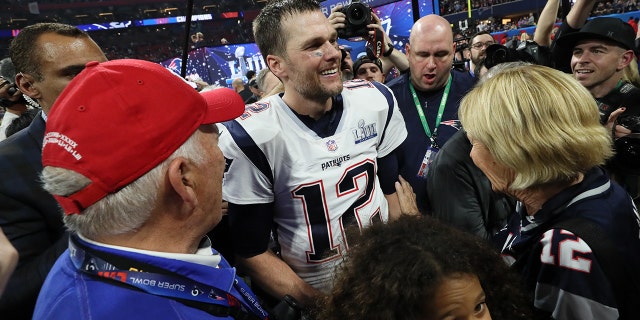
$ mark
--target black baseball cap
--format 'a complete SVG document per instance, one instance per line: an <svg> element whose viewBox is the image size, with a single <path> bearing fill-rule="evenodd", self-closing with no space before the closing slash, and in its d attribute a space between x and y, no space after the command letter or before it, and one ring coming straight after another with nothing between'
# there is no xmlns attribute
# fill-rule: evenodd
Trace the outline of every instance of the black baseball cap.
<svg viewBox="0 0 640 320"><path fill-rule="evenodd" d="M373 59L365 55L357 59L356 60L353 65L353 70L354 74L357 74L358 69L365 63L371 63L376 64L382 73L382 65L381 60L377 58Z"/></svg>
<svg viewBox="0 0 640 320"><path fill-rule="evenodd" d="M590 39L597 40L603 40L612 42L625 49L636 51L635 44L635 31L629 24L619 18L605 17L590 19L578 32L570 33L560 37L556 42L559 46L572 49L578 41Z"/></svg>

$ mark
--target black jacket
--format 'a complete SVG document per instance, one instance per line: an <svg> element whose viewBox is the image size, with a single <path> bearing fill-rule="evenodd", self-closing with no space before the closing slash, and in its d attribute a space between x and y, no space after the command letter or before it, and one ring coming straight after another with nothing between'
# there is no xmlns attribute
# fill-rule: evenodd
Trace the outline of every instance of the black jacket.
<svg viewBox="0 0 640 320"><path fill-rule="evenodd" d="M463 230L480 236L485 239L491 239L494 233L506 225L507 217L515 211L515 200L505 195L499 194L492 191L490 181L475 165L469 155L472 146L464 131L460 130L450 138L437 154L428 171L426 182L427 196L430 209L429 213L437 218Z"/></svg>
<svg viewBox="0 0 640 320"><path fill-rule="evenodd" d="M15 134L0 143L0 226L19 254L19 262L7 285L0 301L0 314L2 319L30 319L41 287L49 271L58 257L68 247L68 235L63 225L62 214L55 199L41 187L39 176L42 170L41 151L45 128L45 123L39 112L30 126Z"/></svg>

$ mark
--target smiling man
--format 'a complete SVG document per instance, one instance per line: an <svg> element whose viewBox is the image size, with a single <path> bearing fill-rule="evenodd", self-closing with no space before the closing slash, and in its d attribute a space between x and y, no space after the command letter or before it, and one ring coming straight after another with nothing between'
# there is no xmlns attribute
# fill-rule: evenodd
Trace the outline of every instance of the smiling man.
<svg viewBox="0 0 640 320"><path fill-rule="evenodd" d="M400 208L394 185L398 179L397 164L394 151L406 137L404 123L392 92L383 85L360 80L343 83L340 70L342 54L338 48L336 31L322 13L317 2L312 0L283 0L272 2L263 9L254 22L255 39L269 68L282 82L285 88L284 94L275 95L247 107L244 114L234 121L226 123L220 142L228 167L224 182L223 196L228 202L233 241L240 266L244 268L253 281L278 300L288 293L305 306L331 288L334 270L348 248L345 229L352 225L363 228L377 221L382 223L399 215ZM281 249L278 256L269 249L270 234L273 226Z"/></svg>
<svg viewBox="0 0 640 320"><path fill-rule="evenodd" d="M427 212L425 179L429 165L439 149L460 127L457 115L459 101L470 89L475 81L468 73L452 69L455 48L451 26L447 20L437 15L427 15L415 22L411 31L409 42L406 46L406 54L409 61L410 71L386 84L394 93L405 121L408 135L400 150L401 167L400 173L411 185L416 194L418 207L422 212Z"/></svg>
<svg viewBox="0 0 640 320"><path fill-rule="evenodd" d="M603 17L590 20L578 31L566 34L557 40L557 46L564 50L571 50L572 54L570 65L574 77L588 90L598 103L601 119L601 123L605 124L612 134L615 142L616 154L606 165L607 170L611 176L627 190L634 199L638 199L640 195L640 170L636 148L640 143L637 138L627 136L637 124L640 113L640 89L624 79L624 70L634 63L633 59L635 47L635 32L629 24L618 18Z"/></svg>
<svg viewBox="0 0 640 320"><path fill-rule="evenodd" d="M635 47L635 33L631 26L617 18L597 18L588 22L577 32L568 34L558 40L558 45L572 49L571 69L574 76L597 100L609 94L622 83L623 71L633 60Z"/></svg>

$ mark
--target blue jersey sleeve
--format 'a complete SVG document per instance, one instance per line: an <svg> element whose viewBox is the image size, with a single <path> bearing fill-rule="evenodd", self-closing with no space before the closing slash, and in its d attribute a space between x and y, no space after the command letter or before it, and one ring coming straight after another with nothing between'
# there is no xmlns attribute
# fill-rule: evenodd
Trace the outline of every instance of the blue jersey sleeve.
<svg viewBox="0 0 640 320"><path fill-rule="evenodd" d="M229 203L228 211L231 233L231 238L235 252L238 256L246 258L252 257L258 255L267 251L269 244L270 236L273 224L274 203L269 203L245 205L241 205Z"/></svg>
<svg viewBox="0 0 640 320"><path fill-rule="evenodd" d="M377 158L378 164L378 170L377 174L382 190L384 194L392 194L396 192L395 187L395 182L398 181L399 173L399 168L397 156L395 150L389 154L381 158Z"/></svg>

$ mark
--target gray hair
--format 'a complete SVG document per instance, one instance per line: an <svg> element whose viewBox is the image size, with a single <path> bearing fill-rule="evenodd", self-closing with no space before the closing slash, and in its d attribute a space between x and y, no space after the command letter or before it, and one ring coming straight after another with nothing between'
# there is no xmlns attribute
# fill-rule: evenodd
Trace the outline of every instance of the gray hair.
<svg viewBox="0 0 640 320"><path fill-rule="evenodd" d="M502 71L517 67L526 66L533 66L534 64L528 62L522 61L514 61L512 62L506 62L500 63L494 66L487 71L484 76L479 79L477 86L481 85L483 83L487 80L493 77L497 74L502 72Z"/></svg>
<svg viewBox="0 0 640 320"><path fill-rule="evenodd" d="M204 163L204 155L201 150L202 145L198 138L200 130L196 130L183 145L178 148L174 153L154 168L128 185L114 193L108 195L87 208L81 214L65 215L64 220L65 225L71 232L78 233L91 239L96 239L102 236L124 234L140 228L150 217L158 196L158 190L164 178L166 169L171 161L181 156L199 164ZM43 170L41 177L44 189L54 195L67 196L79 191L91 183L90 179L79 173L63 168L47 166Z"/></svg>
<svg viewBox="0 0 640 320"><path fill-rule="evenodd" d="M269 68L263 68L258 74L256 78L256 83L258 86L259 90L266 93L266 91L265 84L266 86L265 80L269 72L270 73L271 72Z"/></svg>

